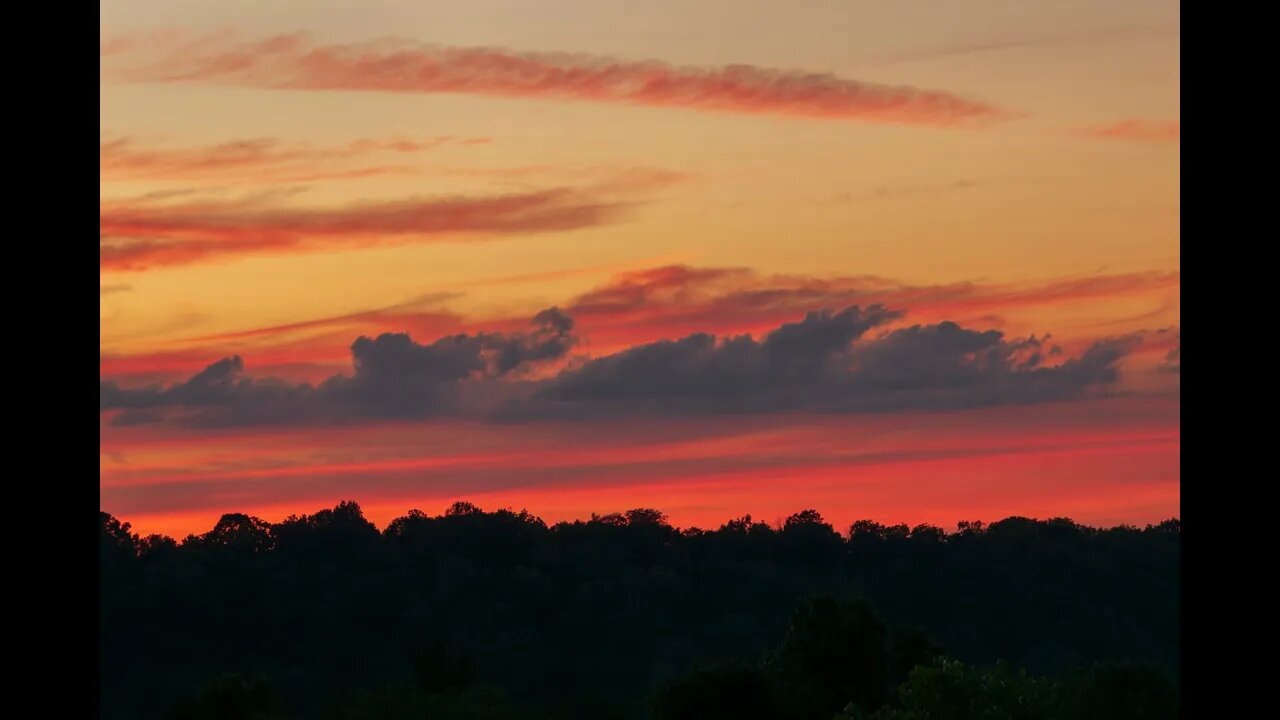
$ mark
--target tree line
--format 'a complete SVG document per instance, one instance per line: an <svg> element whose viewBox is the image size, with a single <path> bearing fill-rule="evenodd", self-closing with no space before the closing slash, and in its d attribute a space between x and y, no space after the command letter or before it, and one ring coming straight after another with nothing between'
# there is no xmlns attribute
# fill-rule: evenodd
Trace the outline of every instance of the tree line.
<svg viewBox="0 0 1280 720"><path fill-rule="evenodd" d="M1095 529L1063 519L961 523L957 531L859 521L837 531L814 510L801 511L775 526L744 516L713 530L674 528L659 510L641 509L549 525L527 512L485 511L461 501L436 517L414 510L379 531L351 501L273 524L245 514L225 514L209 532L182 539L134 534L128 523L100 513L101 708L103 718L534 718L754 718L784 720L966 718L1168 717L1176 710L1179 660L1180 522Z"/></svg>

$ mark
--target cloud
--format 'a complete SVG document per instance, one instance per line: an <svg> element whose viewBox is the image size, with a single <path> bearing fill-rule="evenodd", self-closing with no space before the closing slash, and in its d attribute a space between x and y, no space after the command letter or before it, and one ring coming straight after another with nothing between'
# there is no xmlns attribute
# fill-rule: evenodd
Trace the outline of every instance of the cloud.
<svg viewBox="0 0 1280 720"><path fill-rule="evenodd" d="M100 285L100 297L103 296L124 292L130 292L134 289L131 285L123 283L110 284Z"/></svg>
<svg viewBox="0 0 1280 720"><path fill-rule="evenodd" d="M145 353L104 356L100 367L103 376L127 376L142 380L183 377L202 367L209 358L237 352L253 354L256 368L271 367L290 374L306 365L305 377L320 380L344 364L351 336L408 330L417 338L470 330L502 331L522 328L526 316L466 317L440 307L455 298L453 291L566 276L612 273L612 277L595 288L557 303L576 320L585 351L598 355L643 343L704 332L718 334L764 333L815 308L881 305L909 310L908 321L925 324L949 320L965 326L994 327L1022 334L1040 330L1045 312L1072 313L1070 325L1058 325L1080 339L1119 334L1170 318L1176 312L1179 272L1120 273L1065 277L1019 282L960 282L932 285L915 285L875 276L815 276L762 274L743 268L662 265L636 270L603 265L547 274L493 278L446 287L400 303L349 313L184 339L172 350L158 349ZM1100 301L1138 308L1153 307L1112 323L1095 322Z"/></svg>
<svg viewBox="0 0 1280 720"><path fill-rule="evenodd" d="M1165 354L1163 361L1158 367L1159 371L1167 373L1180 374L1181 365L1180 364L1180 330L1174 335L1174 347Z"/></svg>
<svg viewBox="0 0 1280 720"><path fill-rule="evenodd" d="M404 302L364 311L281 324L252 328L245 330L225 332L193 338L194 342L239 340L261 336L282 335L301 331L320 330L357 325L385 324L402 319L429 319L435 327L443 325L461 326L461 317L438 306L444 303L461 298L465 293L442 291L423 295Z"/></svg>
<svg viewBox="0 0 1280 720"><path fill-rule="evenodd" d="M455 417L496 420L582 419L596 417L793 412L868 413L950 409L1040 402L1077 397L1118 381L1118 363L1141 342L1137 335L1098 340L1077 357L1067 358L1044 338L1008 339L998 330L974 331L949 321L870 333L902 316L901 312L874 305L808 312L802 320L781 324L757 339L749 335L717 337L706 332L640 345L592 359L568 357L578 342L572 317L555 307L535 315L530 330L512 333L455 334L422 345L403 333L358 338L351 346L353 373L334 375L315 385L245 377L240 356L221 359L182 383L125 390L112 380L101 384L101 410L120 411L111 421L115 424L168 421L201 425L247 425L269 423L328 423L373 418Z"/></svg>
<svg viewBox="0 0 1280 720"><path fill-rule="evenodd" d="M532 330L511 334L495 333L458 334L442 337L429 344L419 344L403 333L386 333L374 338L360 337L350 346L353 374L332 376L318 384L293 383L277 378L254 379L244 376L244 363L239 355L221 359L185 381L166 386L125 389L112 380L100 383L100 409L124 411L112 419L112 424L123 425L162 421L166 417L157 409L182 410L181 422L206 426L221 426L281 423L334 422L363 417L422 417L459 410L458 390L463 381L489 381L518 376L533 365L563 357L575 344L572 319L553 307L534 316Z"/></svg>
<svg viewBox="0 0 1280 720"><path fill-rule="evenodd" d="M590 361L580 367L566 370L539 392L539 399L568 403L576 409L619 405L623 411L709 407L730 410L763 395L774 397L791 389L816 385L827 375L842 373L839 363L850 343L871 328L900 315L877 305L864 310L854 306L837 313L826 311L808 313L802 321L782 325L758 341L748 335L717 339L713 334L699 333L677 340L648 343Z"/></svg>
<svg viewBox="0 0 1280 720"><path fill-rule="evenodd" d="M733 65L714 67L679 67L653 60L637 61L585 54L523 52L500 48L435 46L392 38L348 45L312 43L303 34L281 35L260 40L236 40L225 34L182 42L170 36L145 45L120 37L104 46L104 60L123 55L141 55L144 62L124 71L126 78L143 81L204 81L283 89L370 91L405 93L456 93L503 97L567 100L678 108L703 111L946 126L999 118L1008 114L993 106L946 92L858 81L824 73Z"/></svg>
<svg viewBox="0 0 1280 720"><path fill-rule="evenodd" d="M439 241L581 229L615 222L634 202L620 197L620 187L576 189L563 188L481 197L438 197L362 203L333 208L303 208L260 199L171 203L141 201L104 203L100 210L100 268L133 271L267 253L301 253L398 243Z"/></svg>
<svg viewBox="0 0 1280 720"><path fill-rule="evenodd" d="M950 322L911 326L853 343L867 330L898 316L874 305L864 313L854 306L839 314L812 313L801 323L783 325L759 342L745 336L718 339L706 334L642 345L564 372L539 392L546 404L530 410L566 416L606 415L807 411L856 413L952 409L1049 401L1079 396L1092 387L1117 381L1117 363L1138 344L1137 335L1094 342L1083 355L1052 366L1043 361L1055 350L1038 337L1007 341L999 330L974 331Z"/></svg>
<svg viewBox="0 0 1280 720"><path fill-rule="evenodd" d="M855 193L848 191L831 198L832 202L849 203L858 203L887 200L893 200L924 195L938 195L971 188L981 183L964 179L960 179L952 182L940 185L901 186L895 187L878 186L865 193Z"/></svg>
<svg viewBox="0 0 1280 720"><path fill-rule="evenodd" d="M349 380L344 377L332 378L320 387L339 402L353 407L364 417L411 417L424 415L424 410L454 402L451 394L463 380L487 381L500 379L535 364L563 357L575 344L572 319L552 307L534 316L535 329L532 333L507 335L499 333L461 334L441 338L428 345L416 344L405 334L384 334L374 339L361 337L352 346L354 373Z"/></svg>
<svg viewBox="0 0 1280 720"><path fill-rule="evenodd" d="M962 42L951 44L872 56L869 60L872 64L885 65L926 60L939 60L972 55L1084 42L1095 43L1102 40L1115 39L1130 40L1143 37L1157 37L1163 35L1177 35L1180 27L1176 26L1152 26L1144 27L1134 26L1094 29L1020 38L1007 38L985 41Z"/></svg>
<svg viewBox="0 0 1280 720"><path fill-rule="evenodd" d="M1180 140L1180 121L1154 121L1138 119L1124 119L1113 123L1083 127L1075 130L1074 134L1087 138L1151 142L1176 142Z"/></svg>
<svg viewBox="0 0 1280 720"><path fill-rule="evenodd" d="M306 384L292 384L276 378L252 379L243 376L244 362L238 355L217 361L184 382L176 383L166 388L155 386L139 389L122 389L113 382L102 382L100 388L101 410L124 410L111 420L113 425L132 425L159 422L166 417L158 409L171 408L195 409L201 412L200 419L219 417L221 424L255 424L276 421L300 421L310 413L318 413L315 389Z"/></svg>
<svg viewBox="0 0 1280 720"><path fill-rule="evenodd" d="M356 140L344 145L319 147L306 143L290 143L278 138L247 138L197 147L179 148L147 147L128 137L121 137L100 143L100 175L114 179L182 180L228 178L240 183L308 182L410 172L414 169L403 165L387 165L340 167L343 162L374 155L391 156L419 153L446 145L470 145L491 140L483 137L438 136L418 139L398 138Z"/></svg>
<svg viewBox="0 0 1280 720"><path fill-rule="evenodd" d="M816 307L880 304L908 309L912 318L921 321L991 322L992 313L1016 313L1043 306L1165 294L1179 288L1179 273L1134 273L1070 277L1030 282L962 282L932 285L913 285L873 276L837 276L765 275L743 268L713 268L672 265L619 274L606 284L564 303L565 309L589 329L593 345L608 347L713 328L720 332L757 332Z"/></svg>
<svg viewBox="0 0 1280 720"><path fill-rule="evenodd" d="M962 282L933 285L913 285L875 276L844 276L762 275L746 268L670 265L621 273L605 284L570 301L566 306L572 314L621 313L647 308L693 306L724 309L737 308L758 313L777 306L790 313L803 306L879 302L910 306L914 314L918 305L941 306L949 312L984 310L1016 304L1037 304L1106 298L1179 287L1179 274L1154 272L1066 277L1042 281L994 283Z"/></svg>

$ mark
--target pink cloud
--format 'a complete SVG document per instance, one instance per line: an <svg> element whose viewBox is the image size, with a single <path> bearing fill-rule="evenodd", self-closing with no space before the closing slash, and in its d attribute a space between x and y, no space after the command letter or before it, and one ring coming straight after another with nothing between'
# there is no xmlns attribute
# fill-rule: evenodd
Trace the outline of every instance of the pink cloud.
<svg viewBox="0 0 1280 720"><path fill-rule="evenodd" d="M119 202L104 202L100 209L100 267L104 270L137 270L221 260L257 254L303 253L414 242L433 242L580 229L615 222L635 201L634 193L649 192L679 179L679 174L646 172L621 173L617 178L581 188L564 187L491 196L419 198L353 204L341 207L309 208L281 204L281 193L235 200L213 200L176 203L148 198Z"/></svg>
<svg viewBox="0 0 1280 720"><path fill-rule="evenodd" d="M852 80L829 73L767 68L740 64L710 67L675 66L655 60L637 61L587 54L523 52L500 48L439 46L389 39L353 44L315 44L299 33L251 41L236 41L227 36L199 39L191 43L157 42L145 47L120 38L105 45L118 55L149 55L141 65L124 71L124 77L144 81L208 81L267 88L415 93L455 93L517 98L538 98L679 108L703 111L947 126L1008 116L1004 110L945 91Z"/></svg>

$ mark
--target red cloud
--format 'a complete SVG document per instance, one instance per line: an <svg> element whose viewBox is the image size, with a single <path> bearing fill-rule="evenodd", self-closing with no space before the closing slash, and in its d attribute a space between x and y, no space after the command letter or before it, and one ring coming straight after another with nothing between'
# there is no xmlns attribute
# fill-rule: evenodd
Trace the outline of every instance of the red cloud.
<svg viewBox="0 0 1280 720"><path fill-rule="evenodd" d="M587 189L562 188L486 197L457 197L371 202L337 208L292 208L261 200L211 201L176 204L141 201L104 204L100 210L100 267L105 270L139 270L263 253L306 252L387 244L579 229L614 222L631 203L618 199L616 193L625 189L621 184ZM654 186L651 177L631 185L644 190Z"/></svg>
<svg viewBox="0 0 1280 720"><path fill-rule="evenodd" d="M1086 127L1077 132L1083 136L1097 138L1142 141L1158 141L1175 142L1180 139L1180 121L1150 121L1138 119L1126 119L1111 124Z"/></svg>
<svg viewBox="0 0 1280 720"><path fill-rule="evenodd" d="M764 114L891 123L950 125L1008 115L995 107L946 92L857 81L830 74L734 65L715 67L678 67L655 61L634 61L584 54L520 52L501 48L444 47L401 41L381 40L349 45L315 45L299 33L252 41L234 41L227 36L204 38L186 44L160 41L147 46L159 54L141 67L125 72L130 79L156 81L211 81L270 88L427 93L451 93L589 101L747 114ZM146 54L142 46L120 38L108 44L115 54Z"/></svg>
<svg viewBox="0 0 1280 720"><path fill-rule="evenodd" d="M1157 294L1178 289L1179 273L1137 273L1054 279L1048 282L988 284L968 282L920 286L869 276L823 278L800 276L764 276L743 268L699 268L677 265L621 274L608 283L565 304L564 309L576 319L595 351L677 336L710 328L720 333L756 332L813 308L879 303L909 310L911 323L947 319L989 322L992 316L1035 306Z"/></svg>

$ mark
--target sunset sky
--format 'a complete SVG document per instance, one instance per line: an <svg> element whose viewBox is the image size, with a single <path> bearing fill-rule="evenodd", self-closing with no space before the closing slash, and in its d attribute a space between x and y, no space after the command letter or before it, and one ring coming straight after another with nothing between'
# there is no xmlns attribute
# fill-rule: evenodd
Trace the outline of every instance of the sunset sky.
<svg viewBox="0 0 1280 720"><path fill-rule="evenodd" d="M728 0L210 1L101 3L100 506L147 534L204 532L225 512L249 512L273 521L354 498L379 526L414 507L434 514L456 500L531 511L549 521L655 506L681 526L715 527L744 513L769 521L812 507L841 529L856 519L954 526L958 520L1067 516L1087 524L1148 523L1180 514L1179 7L1173 0L937 3L918 0Z"/></svg>

